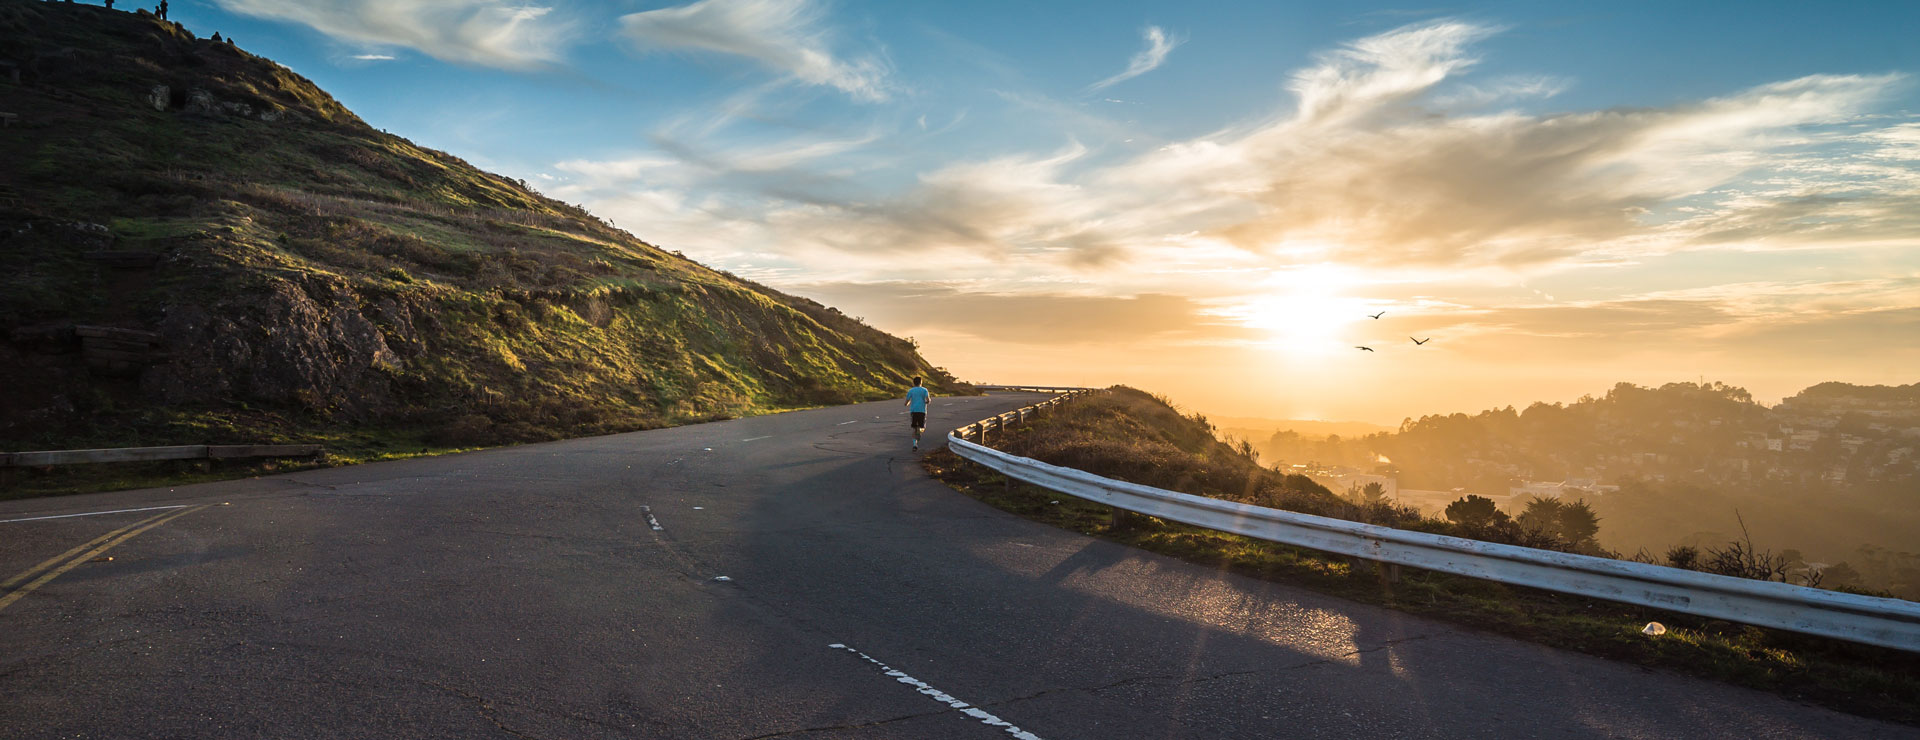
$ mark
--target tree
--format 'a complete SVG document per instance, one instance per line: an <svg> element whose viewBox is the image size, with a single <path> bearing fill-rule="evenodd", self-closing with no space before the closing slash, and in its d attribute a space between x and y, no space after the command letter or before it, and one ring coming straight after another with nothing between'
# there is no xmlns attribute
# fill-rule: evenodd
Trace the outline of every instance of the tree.
<svg viewBox="0 0 1920 740"><path fill-rule="evenodd" d="M1495 503L1490 499L1476 495L1468 495L1449 504L1444 511L1445 517L1449 520L1467 527L1483 527L1497 520L1504 519L1506 515L1499 511Z"/></svg>
<svg viewBox="0 0 1920 740"><path fill-rule="evenodd" d="M1363 503L1372 504L1380 501L1384 498L1385 492L1383 484L1377 481L1371 481L1361 488L1361 499Z"/></svg>
<svg viewBox="0 0 1920 740"><path fill-rule="evenodd" d="M1559 535L1571 544L1578 546L1592 544L1599 529L1600 519L1585 499L1562 505L1559 517Z"/></svg>
<svg viewBox="0 0 1920 740"><path fill-rule="evenodd" d="M1565 539L1562 534L1561 519L1564 506L1558 499L1542 498L1537 497L1528 501L1523 512L1515 519L1523 528Z"/></svg>

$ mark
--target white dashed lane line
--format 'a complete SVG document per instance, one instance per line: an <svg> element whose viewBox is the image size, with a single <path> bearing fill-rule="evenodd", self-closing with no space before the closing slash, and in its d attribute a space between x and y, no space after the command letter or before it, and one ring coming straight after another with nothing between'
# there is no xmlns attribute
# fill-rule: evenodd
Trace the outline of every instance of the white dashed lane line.
<svg viewBox="0 0 1920 740"><path fill-rule="evenodd" d="M850 421L841 422L835 425L844 425L849 424L858 423L859 420L852 420Z"/></svg>
<svg viewBox="0 0 1920 740"><path fill-rule="evenodd" d="M976 719L984 724L1001 729L1009 735L1020 740L1042 740L1038 736L1024 730L980 708L963 701L903 672L893 668L854 648L838 643L829 645L829 649L844 650L855 655L877 667L887 676L901 683L914 687L918 692Z"/></svg>
<svg viewBox="0 0 1920 740"><path fill-rule="evenodd" d="M663 527L652 512L649 506L642 506L641 508L645 519L652 530L657 531L663 531Z"/></svg>
<svg viewBox="0 0 1920 740"><path fill-rule="evenodd" d="M770 438L771 434L767 436L763 436L747 438L740 441L744 442L748 442L760 440Z"/></svg>

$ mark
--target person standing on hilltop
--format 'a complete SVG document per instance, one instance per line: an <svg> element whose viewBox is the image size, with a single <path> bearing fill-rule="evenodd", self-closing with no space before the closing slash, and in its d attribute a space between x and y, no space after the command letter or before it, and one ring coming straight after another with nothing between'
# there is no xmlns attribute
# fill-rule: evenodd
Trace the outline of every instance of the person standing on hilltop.
<svg viewBox="0 0 1920 740"><path fill-rule="evenodd" d="M926 417L931 395L929 390L922 385L922 379L919 375L912 378L913 386L907 391L905 403L909 411L913 443L913 450L917 451L925 425Z"/></svg>
<svg viewBox="0 0 1920 740"><path fill-rule="evenodd" d="M168 4L167 0L161 0L158 5L156 11L157 18L161 20L166 20L168 13Z"/></svg>

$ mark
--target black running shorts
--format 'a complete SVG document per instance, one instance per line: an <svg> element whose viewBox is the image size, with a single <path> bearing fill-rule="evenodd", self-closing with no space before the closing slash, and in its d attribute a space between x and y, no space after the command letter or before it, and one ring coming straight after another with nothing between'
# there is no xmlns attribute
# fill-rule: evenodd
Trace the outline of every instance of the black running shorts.
<svg viewBox="0 0 1920 740"><path fill-rule="evenodd" d="M926 412L910 412L910 423L912 428L919 429L924 429L926 418Z"/></svg>

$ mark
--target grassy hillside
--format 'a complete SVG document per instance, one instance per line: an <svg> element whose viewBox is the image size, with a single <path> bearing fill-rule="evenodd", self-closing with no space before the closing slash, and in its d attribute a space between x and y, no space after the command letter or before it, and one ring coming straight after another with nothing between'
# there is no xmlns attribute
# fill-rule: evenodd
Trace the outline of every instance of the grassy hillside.
<svg viewBox="0 0 1920 740"><path fill-rule="evenodd" d="M1884 649L1407 568L1398 579L1348 558L1236 536L1132 514L1007 479L943 450L926 458L928 471L957 488L996 507L1046 523L1249 576L1286 583L1581 652L1736 683L1853 712L1911 724L1920 724L1920 656ZM1118 386L1109 393L1071 402L1037 421L990 439L996 449L1109 477L1194 494L1319 515L1528 546L1568 550L1572 544L1509 520L1476 522L1423 519L1414 511L1380 502L1360 503L1334 494L1303 476L1287 475L1257 465L1248 446L1223 444L1206 418L1183 415L1159 397ZM1661 621L1669 631L1657 640L1639 632L1648 621Z"/></svg>
<svg viewBox="0 0 1920 740"><path fill-rule="evenodd" d="M927 375L938 393L956 392L953 378L923 361L910 341L887 335L828 307L703 267L513 181L371 127L302 77L269 60L140 13L69 4L0 0L0 110L19 116L0 136L0 340L0 449L315 440L359 448L476 445L655 426L798 406L840 403L895 394L913 374Z"/></svg>

